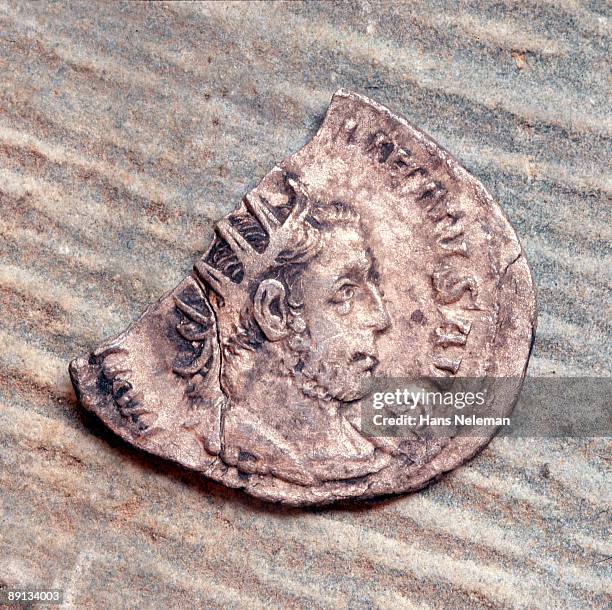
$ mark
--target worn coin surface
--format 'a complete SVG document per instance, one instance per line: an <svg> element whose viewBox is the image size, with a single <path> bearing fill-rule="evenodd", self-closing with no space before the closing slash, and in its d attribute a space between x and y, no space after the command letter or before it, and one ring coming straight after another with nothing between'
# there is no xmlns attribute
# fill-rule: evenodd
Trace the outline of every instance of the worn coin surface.
<svg viewBox="0 0 612 610"><path fill-rule="evenodd" d="M296 505L323 504L343 499L413 491L472 457L490 441L494 426L477 436L414 435L408 438L376 438L362 432L359 409L377 379L504 377L517 381L494 399L496 414L510 414L524 378L535 326L535 295L530 271L515 232L484 187L447 152L420 130L367 97L341 90L334 95L325 118L314 138L301 150L273 169L233 212L217 222L214 239L190 276L143 313L125 332L69 365L78 399L118 435L135 446L198 471L208 477L261 498Z"/></svg>

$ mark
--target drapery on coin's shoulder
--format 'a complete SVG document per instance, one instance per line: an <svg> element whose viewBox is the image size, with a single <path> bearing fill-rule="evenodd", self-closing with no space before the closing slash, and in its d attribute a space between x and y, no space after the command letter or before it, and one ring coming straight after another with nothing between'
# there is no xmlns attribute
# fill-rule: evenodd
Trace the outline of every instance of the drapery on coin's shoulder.
<svg viewBox="0 0 612 610"><path fill-rule="evenodd" d="M266 175L233 212L218 221L209 250L195 263L193 273L151 307L123 333L69 366L78 400L123 439L144 450L178 462L228 486L240 488L263 499L296 505L323 504L341 499L413 491L472 457L490 441L495 428L480 436L416 437L407 439L371 438L361 431L359 409L377 378L462 377L503 377L517 379L512 392L496 397L495 413L510 414L524 377L535 327L535 289L520 243L502 212L483 186L427 135L380 104L360 95L338 90L317 133L309 143Z"/></svg>

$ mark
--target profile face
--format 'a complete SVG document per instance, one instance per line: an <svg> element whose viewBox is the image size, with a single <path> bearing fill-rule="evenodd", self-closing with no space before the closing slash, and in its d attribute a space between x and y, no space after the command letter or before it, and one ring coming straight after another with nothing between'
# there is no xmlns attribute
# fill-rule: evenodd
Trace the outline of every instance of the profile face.
<svg viewBox="0 0 612 610"><path fill-rule="evenodd" d="M353 227L339 227L325 233L324 243L317 257L308 264L301 277L304 303L303 317L312 347L305 358L303 373L315 379L318 385L323 387L332 398L345 401L356 400L366 395L371 387L373 374L378 362L376 337L390 325L389 316L375 282L372 256L368 253L363 235Z"/></svg>

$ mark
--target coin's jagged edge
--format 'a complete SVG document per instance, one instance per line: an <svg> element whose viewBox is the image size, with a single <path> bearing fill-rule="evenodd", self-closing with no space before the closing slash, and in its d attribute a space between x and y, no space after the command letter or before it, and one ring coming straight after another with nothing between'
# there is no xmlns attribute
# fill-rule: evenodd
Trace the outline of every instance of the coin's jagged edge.
<svg viewBox="0 0 612 610"><path fill-rule="evenodd" d="M150 375L145 379L142 368L145 363L149 368L167 372L162 377L165 390L177 405L186 403L192 381L174 373L173 366L179 353L181 337L176 333L176 327L180 322L180 316L175 306L176 299L188 291L197 291L199 287L193 276L188 276L173 289L165 293L158 301L151 305L119 335L106 341L85 358L77 358L70 363L69 372L77 397L83 407L97 415L112 431L126 441L143 450L199 470L209 466L213 456L208 454L218 452L218 441L211 439L205 451L176 451L177 440L186 441L190 435L184 425L190 414L186 407L183 413L166 413L163 407L172 400L163 401L146 387L150 380ZM210 346L218 352L216 342ZM149 337L156 337L152 343Z"/></svg>

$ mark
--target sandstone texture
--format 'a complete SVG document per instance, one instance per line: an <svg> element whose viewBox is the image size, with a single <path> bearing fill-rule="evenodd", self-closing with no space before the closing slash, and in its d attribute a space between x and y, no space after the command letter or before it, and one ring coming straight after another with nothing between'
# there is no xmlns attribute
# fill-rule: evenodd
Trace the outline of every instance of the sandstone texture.
<svg viewBox="0 0 612 610"><path fill-rule="evenodd" d="M529 375L610 376L611 205L610 190L609 6L602 2L369 2L169 3L19 2L0 0L0 587L31 585L64 589L64 608L603 608L610 602L609 481L610 442L608 438L496 439L478 457L420 493L382 501L312 510L283 508L258 501L126 445L78 405L68 375L68 362L121 331L149 305L180 281L209 244L214 221L225 214L278 162L301 148L314 135L334 91L341 86L376 99L423 129L482 181L507 214L522 241L538 289L538 329Z"/></svg>

